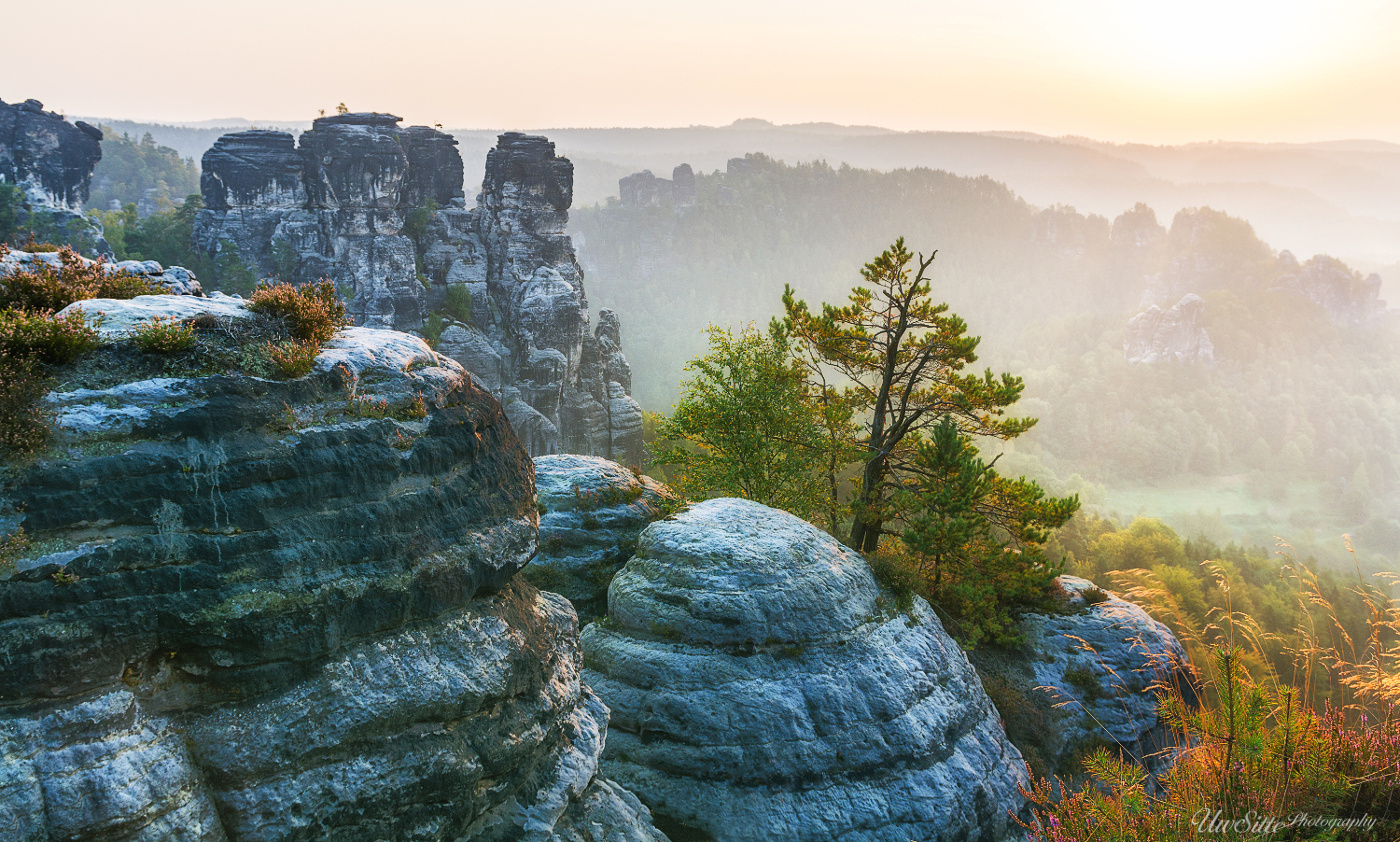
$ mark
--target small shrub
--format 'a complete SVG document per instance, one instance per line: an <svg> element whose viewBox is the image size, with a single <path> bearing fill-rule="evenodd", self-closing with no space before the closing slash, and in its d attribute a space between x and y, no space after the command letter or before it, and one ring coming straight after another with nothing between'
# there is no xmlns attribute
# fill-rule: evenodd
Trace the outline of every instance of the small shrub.
<svg viewBox="0 0 1400 842"><path fill-rule="evenodd" d="M50 311L33 312L16 309L0 310L0 354L12 358L33 359L52 364L66 364L97 344L97 332L88 326L82 313L74 312L59 318Z"/></svg>
<svg viewBox="0 0 1400 842"><path fill-rule="evenodd" d="M168 354L190 350L194 346L195 338L193 325L180 322L173 318L158 317L136 329L132 336L133 341L142 352Z"/></svg>
<svg viewBox="0 0 1400 842"><path fill-rule="evenodd" d="M13 533L7 536L0 543L0 574L7 574L14 571L17 559L23 557L27 552L31 544L30 540L23 529L18 529Z"/></svg>
<svg viewBox="0 0 1400 842"><path fill-rule="evenodd" d="M404 412L407 419L418 420L425 418L428 412L421 393L415 395Z"/></svg>
<svg viewBox="0 0 1400 842"><path fill-rule="evenodd" d="M311 370L320 347L315 343L308 341L285 341L267 344L267 353L280 379L295 379L307 375Z"/></svg>
<svg viewBox="0 0 1400 842"><path fill-rule="evenodd" d="M1086 703L1096 701L1102 698L1105 694L1101 678L1093 668L1087 665L1076 665L1064 671L1064 679L1071 685L1080 692L1080 701Z"/></svg>
<svg viewBox="0 0 1400 842"><path fill-rule="evenodd" d="M446 293L445 312L458 321L468 324L472 322L472 296L466 286L458 284L449 286Z"/></svg>
<svg viewBox="0 0 1400 842"><path fill-rule="evenodd" d="M444 326L442 316L437 312L431 312L425 321L423 329L423 335L425 340L430 347L436 349L441 337Z"/></svg>
<svg viewBox="0 0 1400 842"><path fill-rule="evenodd" d="M36 452L47 443L50 433L40 402L45 392L43 373L34 361L9 356L7 352L0 355L0 453L15 455L27 455ZM4 549L0 548L0 558Z"/></svg>
<svg viewBox="0 0 1400 842"><path fill-rule="evenodd" d="M88 264L71 248L59 248L60 265L35 264L24 270L0 277L0 307L39 311L47 310L58 311L76 301L97 298L129 299L138 295L163 293L163 288L141 277L127 273L109 274L101 261Z"/></svg>
<svg viewBox="0 0 1400 842"><path fill-rule="evenodd" d="M75 574L71 574L67 572L66 567L53 573L51 578L60 587L72 585L78 581L80 577Z"/></svg>
<svg viewBox="0 0 1400 842"><path fill-rule="evenodd" d="M914 597L924 595L925 582L920 572L899 555L892 553L873 553L866 557L872 572L877 582L895 595L899 610L905 614L912 610Z"/></svg>
<svg viewBox="0 0 1400 842"><path fill-rule="evenodd" d="M253 311L283 320L294 338L321 346L331 339L338 330L351 324L334 285L327 278L319 282L298 287L290 283L260 284L252 293L249 307Z"/></svg>
<svg viewBox="0 0 1400 842"><path fill-rule="evenodd" d="M1090 606L1099 604L1107 601L1111 598L1108 593L1097 587L1091 587L1080 592L1080 596L1084 599L1085 603Z"/></svg>

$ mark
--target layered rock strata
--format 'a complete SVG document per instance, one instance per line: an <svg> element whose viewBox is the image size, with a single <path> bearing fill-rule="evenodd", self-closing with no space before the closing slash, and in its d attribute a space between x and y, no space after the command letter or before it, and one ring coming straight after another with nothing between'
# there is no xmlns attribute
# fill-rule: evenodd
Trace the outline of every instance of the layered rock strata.
<svg viewBox="0 0 1400 842"><path fill-rule="evenodd" d="M1021 754L1006 740L998 716L966 658L925 603L916 599L906 614L877 584L864 560L803 520L750 501L720 498L703 502L643 530L634 556L615 577L609 590L609 620L585 628L586 678L614 713L603 767L607 774L638 794L659 817L698 829L718 840L995 840L1013 833L1008 813L1024 806L1016 785L1026 779Z"/></svg>
<svg viewBox="0 0 1400 842"><path fill-rule="evenodd" d="M9 555L0 574L0 823L6 839L365 840L660 840L641 802L597 774L608 711L582 681L575 613L564 598L539 592L516 575L535 550L537 525L531 464L495 399L474 385L462 368L407 334L358 327L336 335L304 378L280 383L241 375L157 379L51 394L58 443L31 464L6 464L0 476L0 535L26 534L31 544ZM224 325L250 318L241 299L217 296L79 302L125 325L195 307Z"/></svg>
<svg viewBox="0 0 1400 842"><path fill-rule="evenodd" d="M1038 709L1036 732L1028 737L1036 742L1047 773L1057 773L1069 780L1083 773L1077 761L1095 747L1107 747L1159 776L1176 760L1180 740L1170 732L1157 710L1161 693L1177 691L1192 704L1198 693L1185 650L1169 629L1138 606L1099 589L1086 579L1063 575L1056 580L1074 610L1061 614L1029 614L1020 621L1026 643L1014 653L979 653L976 664L984 677L1012 689L1015 702ZM1003 716L1017 716L1008 704Z"/></svg>
<svg viewBox="0 0 1400 842"><path fill-rule="evenodd" d="M1205 301L1197 295L1187 294L1177 304L1165 310L1153 305L1129 319L1124 340L1124 354L1128 362L1151 364L1169 362L1185 364L1209 364L1214 362L1214 348L1203 325Z"/></svg>
<svg viewBox="0 0 1400 842"><path fill-rule="evenodd" d="M540 520L539 552L524 574L536 586L568 597L578 613L582 625L606 613L608 584L634 552L641 529L670 512L678 503L678 497L663 484L610 461L595 457L568 455L537 456L534 461Z"/></svg>
<svg viewBox="0 0 1400 842"><path fill-rule="evenodd" d="M204 253L236 258L262 275L303 282L329 276L342 288L358 325L422 331L431 312L443 321L439 349L460 362L502 401L519 437L532 455L565 452L597 455L625 462L642 462L641 411L630 396L631 373L620 347L620 325L611 311L601 310L597 330L590 330L584 279L565 228L572 199L573 167L545 138L507 132L489 154L476 208L466 208L461 157L452 137L427 127L401 128L393 115L369 113L320 118L296 142L289 133L263 131L226 134L203 157L202 191L207 208L196 222L196 244Z"/></svg>
<svg viewBox="0 0 1400 842"><path fill-rule="evenodd" d="M62 115L44 110L42 102L30 99L18 104L8 104L0 100L0 181L16 185L22 190L23 198L16 223L18 228L31 231L41 241L73 245L91 256L113 254L99 225L86 218L81 211L88 198L93 169L101 157L101 130L82 121L70 125Z"/></svg>

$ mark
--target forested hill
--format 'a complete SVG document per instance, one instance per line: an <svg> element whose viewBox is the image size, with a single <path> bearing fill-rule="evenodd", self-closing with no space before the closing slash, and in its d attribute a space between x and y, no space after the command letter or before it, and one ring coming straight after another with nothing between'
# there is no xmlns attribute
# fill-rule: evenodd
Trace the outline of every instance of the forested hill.
<svg viewBox="0 0 1400 842"><path fill-rule="evenodd" d="M990 178L966 178L924 168L881 172L816 163L791 166L752 154L717 173L696 175L694 201L576 209L570 227L587 273L591 304L618 310L634 375L634 394L646 408L666 413L675 400L685 362L704 351L704 326L766 320L778 312L785 282L810 303L844 301L863 265L900 234L913 249L938 249L933 290L983 338L981 363L1026 376L1025 412L1043 419L1003 460L1003 466L1086 492L1088 498L1125 512L1218 514L1255 541L1268 544L1276 534L1310 537L1340 547L1339 533L1353 531L1365 550L1400 552L1400 525L1392 517L1399 478L1390 454L1400 445L1400 343L1394 321L1375 298L1377 282L1326 256L1297 260L1261 241L1247 222L1210 209L1184 209L1166 225L1144 204L1111 219L1064 208L1035 208ZM1189 293L1204 299L1199 319L1181 332L1206 330L1214 360L1193 363L1130 363L1123 352L1126 324L1149 302L1168 309Z"/></svg>

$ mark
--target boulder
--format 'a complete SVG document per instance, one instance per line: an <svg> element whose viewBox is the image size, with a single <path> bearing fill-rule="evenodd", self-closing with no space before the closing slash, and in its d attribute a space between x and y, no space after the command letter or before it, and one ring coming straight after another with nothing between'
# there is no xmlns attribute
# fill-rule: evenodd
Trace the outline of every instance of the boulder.
<svg viewBox="0 0 1400 842"><path fill-rule="evenodd" d="M583 625L607 612L607 589L613 577L634 552L641 529L665 515L679 503L678 496L663 484L602 458L572 455L547 455L534 458L540 521L539 553L523 573L535 586L564 595L574 606Z"/></svg>
<svg viewBox="0 0 1400 842"><path fill-rule="evenodd" d="M1056 582L1068 600L1066 613L1024 615L1020 625L1026 643L1013 651L979 650L973 659L1019 746L1041 775L1057 774L1069 781L1082 777L1081 759L1095 749L1104 746L1156 775L1164 774L1176 758L1179 746L1157 712L1160 694L1175 687L1192 703L1198 691L1184 648L1168 628L1150 617L1142 608L1099 589L1087 579L1062 575Z"/></svg>
<svg viewBox="0 0 1400 842"><path fill-rule="evenodd" d="M597 771L609 714L582 682L576 615L565 598L538 591L517 575L537 548L533 468L494 398L477 387L457 363L430 350L417 336L357 327L337 334L306 377L282 383L237 374L139 381L50 395L59 423L54 445L38 458L0 471L0 537L22 529L31 543L0 569L0 757L0 820L7 839L378 840L660 840L645 806ZM347 394L383 402L387 411L364 417L349 410ZM171 296L170 307L221 301ZM420 397L427 415L406 410Z"/></svg>
<svg viewBox="0 0 1400 842"><path fill-rule="evenodd" d="M702 831L717 840L996 840L1015 833L1008 813L1024 809L1016 786L1027 779L1021 755L1008 741L975 672L926 603L916 599L903 610L876 582L864 559L795 516L742 499L708 500L642 530L635 555L614 578L608 593L609 617L584 629L585 677L614 713L604 760L605 773L634 792L663 820Z"/></svg>

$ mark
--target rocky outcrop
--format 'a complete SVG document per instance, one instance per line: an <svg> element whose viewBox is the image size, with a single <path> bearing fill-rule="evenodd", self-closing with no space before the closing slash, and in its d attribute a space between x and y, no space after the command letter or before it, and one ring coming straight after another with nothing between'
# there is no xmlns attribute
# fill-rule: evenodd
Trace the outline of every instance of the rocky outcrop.
<svg viewBox="0 0 1400 842"><path fill-rule="evenodd" d="M474 385L459 365L402 333L359 327L338 333L303 379L279 382L239 375L144 380L50 394L59 434L55 446L30 464L6 464L0 478L0 535L23 529L31 543L0 572L0 814L7 839L380 840L658 840L643 805L597 773L608 711L582 681L575 614L565 599L536 590L516 574L535 550L537 525L531 461L510 430L498 401ZM122 323L153 317L160 301L207 310L222 334L253 318L239 299L217 296L79 302Z"/></svg>
<svg viewBox="0 0 1400 842"><path fill-rule="evenodd" d="M620 351L620 329L610 311L600 311L598 329L591 332L582 274L565 228L572 199L572 165L544 138L507 132L489 155L476 209L465 208L461 157L452 137L427 127L401 128L393 114L355 113L321 118L297 141L281 131L225 134L203 158L202 189L207 207L196 222L196 246L209 255L233 256L262 275L304 282L328 276L338 284L358 325L421 331L430 312L448 318L439 348L460 362L500 399L519 437L533 455L570 451L635 463L642 460L640 409L630 397L630 371ZM447 306L464 292L471 297L469 314Z"/></svg>
<svg viewBox="0 0 1400 842"><path fill-rule="evenodd" d="M1270 290L1299 295L1322 307L1334 323L1345 325L1362 325L1380 316L1386 310L1386 302L1379 297L1383 279L1374 272L1364 277L1338 259L1325 255L1317 255L1300 265L1292 253L1286 250L1279 253L1277 264L1280 275L1271 283Z"/></svg>
<svg viewBox="0 0 1400 842"><path fill-rule="evenodd" d="M997 701L1012 737L1024 741L1019 747L1042 768L1036 771L1073 780L1084 774L1079 760L1097 747L1105 747L1156 775L1164 774L1177 757L1178 741L1168 730L1157 709L1161 693L1176 687L1189 702L1195 702L1197 690L1184 648L1167 627L1153 619L1141 608L1097 588L1087 579L1063 575L1056 581L1068 600L1068 610L1060 614L1030 614L1022 617L1020 628L1026 639L1022 647L1011 652L979 651L973 658Z"/></svg>
<svg viewBox="0 0 1400 842"><path fill-rule="evenodd" d="M1129 362L1150 364L1169 362L1187 364L1214 363L1214 350L1203 324L1204 300L1197 295L1187 294L1176 304L1165 311L1154 304L1128 321L1124 342L1124 355Z"/></svg>
<svg viewBox="0 0 1400 842"><path fill-rule="evenodd" d="M16 228L31 232L39 241L73 245L89 256L112 255L100 226L84 217L81 210L88 197L93 169L101 157L101 130L82 121L70 125L61 114L45 111L41 102L31 99L19 104L8 104L0 100L0 181L17 185L24 194Z"/></svg>
<svg viewBox="0 0 1400 842"><path fill-rule="evenodd" d="M536 586L566 596L577 610L582 625L607 612L607 589L613 577L635 551L638 535L648 524L668 514L680 502L677 495L661 483L597 456L551 455L534 458L540 521L539 552L524 574Z"/></svg>
<svg viewBox="0 0 1400 842"><path fill-rule="evenodd" d="M638 795L662 819L700 829L717 840L993 840L1011 834L1009 815L1024 805L1015 786L1026 778L1022 757L1006 740L998 716L969 663L926 604L916 598L905 613L877 584L864 560L803 520L749 500L707 500L643 530L634 556L615 577L609 589L609 619L585 628L586 679L614 712L603 770Z"/></svg>
<svg viewBox="0 0 1400 842"><path fill-rule="evenodd" d="M657 178L649 169L619 179L619 196L622 206L632 208L657 207L674 207L679 208L692 206L696 198L696 184L694 172L689 164L683 163L674 168L671 179Z"/></svg>
<svg viewBox="0 0 1400 842"><path fill-rule="evenodd" d="M174 266L166 268L156 261L127 261L102 261L102 267L107 274L125 273L138 276L164 289L168 294L186 296L203 296L202 287L193 273L182 267ZM0 277L16 271L28 271L40 265L60 268L62 258L58 252L37 252L33 253L17 250L9 250L0 256ZM80 256L79 260L86 265L91 265L94 261Z"/></svg>

